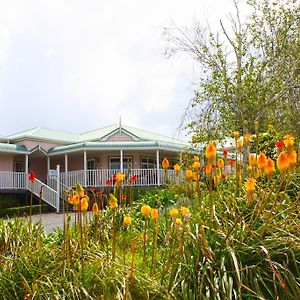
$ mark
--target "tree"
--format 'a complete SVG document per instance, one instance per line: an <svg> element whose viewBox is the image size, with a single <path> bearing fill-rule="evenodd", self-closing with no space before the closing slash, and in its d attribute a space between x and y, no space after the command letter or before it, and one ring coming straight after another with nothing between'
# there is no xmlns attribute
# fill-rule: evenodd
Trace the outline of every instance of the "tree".
<svg viewBox="0 0 300 300"><path fill-rule="evenodd" d="M200 65L203 74L199 80L199 87L194 93L194 97L190 102L185 114L184 123L193 135L193 140L197 142L209 139L218 139L230 135L233 130L239 130L243 133L254 133L258 122L260 131L265 131L268 125L272 124L277 130L286 130L300 136L300 103L299 99L300 83L299 79L300 69L300 39L299 35L300 21L300 7L295 0L284 0L271 3L267 0L248 0L248 4L252 9L252 15L243 24L240 18L239 5L234 1L236 15L229 17L230 23L229 30L220 20L220 31L215 33L196 22L191 30L176 27L166 29L167 37L170 43L168 53L172 55L179 52L185 52L191 55Z"/></svg>

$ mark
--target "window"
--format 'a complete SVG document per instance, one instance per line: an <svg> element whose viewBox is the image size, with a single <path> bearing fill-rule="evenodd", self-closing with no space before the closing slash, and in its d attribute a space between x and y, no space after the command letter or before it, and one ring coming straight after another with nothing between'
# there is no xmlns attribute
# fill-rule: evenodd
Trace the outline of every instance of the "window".
<svg viewBox="0 0 300 300"><path fill-rule="evenodd" d="M26 171L24 169L24 163L21 161L15 161L15 172L22 172Z"/></svg>
<svg viewBox="0 0 300 300"><path fill-rule="evenodd" d="M141 157L141 169L155 169L156 167L156 158L150 157Z"/></svg>
<svg viewBox="0 0 300 300"><path fill-rule="evenodd" d="M87 170L92 170L96 169L96 161L93 157L92 159L87 159Z"/></svg>
<svg viewBox="0 0 300 300"><path fill-rule="evenodd" d="M109 169L116 170L117 170L121 169L120 162L120 157L110 157L109 160ZM132 158L130 157L123 157L123 169L128 169L132 167Z"/></svg>

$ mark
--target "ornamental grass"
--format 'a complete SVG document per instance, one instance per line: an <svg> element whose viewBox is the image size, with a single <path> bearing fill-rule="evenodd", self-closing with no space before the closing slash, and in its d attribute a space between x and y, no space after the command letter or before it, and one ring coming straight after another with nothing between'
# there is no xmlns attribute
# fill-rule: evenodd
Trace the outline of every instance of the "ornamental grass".
<svg viewBox="0 0 300 300"><path fill-rule="evenodd" d="M110 180L111 185L102 191L84 189L80 184L67 191L68 204L62 218L66 219L64 227L46 235L41 222L29 225L26 219L0 220L0 299L300 299L300 209L299 165L295 161L294 139L287 135L277 157L269 158L264 153L254 154L241 159L241 145L236 145L236 158L232 164L227 158L227 150L224 159L217 156L214 144L208 145L203 158L193 158L189 164L176 166L181 181L177 180L162 191L132 200L122 195L132 195L132 181L121 174ZM71 227L69 212L71 205L75 211L76 223ZM253 140L248 135L242 147L249 147ZM234 136L239 140L240 134L235 131ZM165 171L171 166L165 164Z"/></svg>

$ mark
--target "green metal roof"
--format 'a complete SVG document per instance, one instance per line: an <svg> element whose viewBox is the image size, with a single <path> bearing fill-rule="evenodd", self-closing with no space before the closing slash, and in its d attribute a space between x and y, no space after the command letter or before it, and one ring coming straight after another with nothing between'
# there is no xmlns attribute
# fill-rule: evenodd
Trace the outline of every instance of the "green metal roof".
<svg viewBox="0 0 300 300"><path fill-rule="evenodd" d="M78 142L80 138L79 134L70 133L61 131L56 131L51 129L39 127L36 127L13 135L7 136L7 139L11 141L16 140L27 138L43 140L55 141L65 143L74 143Z"/></svg>
<svg viewBox="0 0 300 300"><path fill-rule="evenodd" d="M105 141L107 136L117 132L120 128L120 124L115 124L101 128L88 132L80 134L66 132L53 130L46 128L37 127L22 132L7 136L7 140L11 141L29 138L32 139L36 139L48 141L55 141L61 143L68 144L84 142L91 141ZM147 131L124 125L121 125L121 131L129 135L133 136L135 141L157 141L167 143L172 143L179 144L183 146L189 146L189 144L180 140L162 135Z"/></svg>
<svg viewBox="0 0 300 300"><path fill-rule="evenodd" d="M10 144L6 143L0 143L0 152L12 152L24 154L27 154L28 152L27 148L23 145Z"/></svg>
<svg viewBox="0 0 300 300"><path fill-rule="evenodd" d="M167 143L156 141L127 141L125 142L119 141L117 142L87 142L53 148L48 151L49 154L59 154L69 152L73 152L81 150L117 150L124 149L122 150L131 149L129 150L153 149L151 148L157 149L179 151L188 150L188 147L185 145L181 145L174 143ZM194 147L193 151L198 151Z"/></svg>

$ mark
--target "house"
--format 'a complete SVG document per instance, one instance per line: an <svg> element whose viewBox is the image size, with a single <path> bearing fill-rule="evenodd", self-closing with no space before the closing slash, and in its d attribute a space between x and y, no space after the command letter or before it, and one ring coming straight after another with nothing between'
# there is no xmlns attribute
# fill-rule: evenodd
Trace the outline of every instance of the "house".
<svg viewBox="0 0 300 300"><path fill-rule="evenodd" d="M161 167L161 162L164 157L168 157L171 162L180 160L181 153L191 148L195 154L197 150L187 143L179 140L128 126L119 123L81 134L63 132L39 127L4 137L0 135L0 189L31 189L27 177L28 172L32 170L37 174L38 182L35 193L43 186L45 194L48 187L57 192L57 181L61 185L61 189L74 186L78 181L85 187L91 186L100 187L105 186L108 180L117 172L123 172L127 175L136 177L135 186L160 186L164 181L164 173ZM175 172L170 169L169 176L173 176Z"/></svg>

